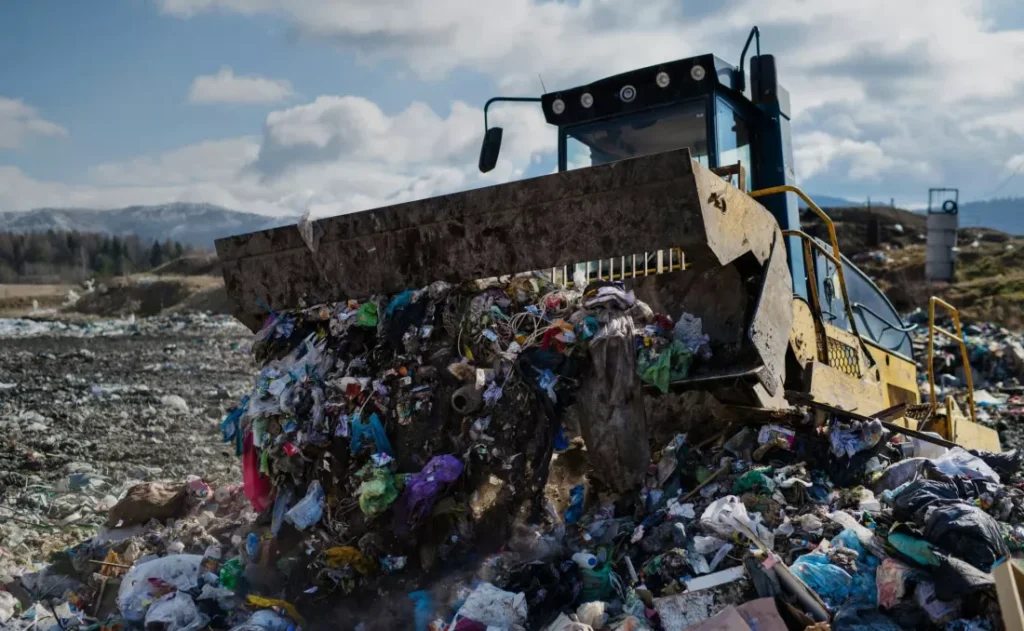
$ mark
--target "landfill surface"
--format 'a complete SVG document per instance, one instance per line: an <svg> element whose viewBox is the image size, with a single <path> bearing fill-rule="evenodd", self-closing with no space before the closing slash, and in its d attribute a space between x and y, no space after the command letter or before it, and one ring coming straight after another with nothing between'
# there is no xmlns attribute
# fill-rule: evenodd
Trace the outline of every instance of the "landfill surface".
<svg viewBox="0 0 1024 631"><path fill-rule="evenodd" d="M716 354L696 317L655 313L617 283L597 282L577 292L527 274L453 287L440 282L416 291L272 314L255 337L223 318L193 315L109 322L83 328L25 321L0 321L0 481L0 628L285 631L292 629L532 630L571 631L658 629L1003 629L994 576L1024 547L1021 464L1024 363L1020 334L982 323L966 330L980 420L999 431L1004 453L971 452L901 435L876 418L803 406L771 413L725 414L699 393L675 393L673 384L699 372ZM965 405L965 375L957 347L938 345L938 392Z"/></svg>
<svg viewBox="0 0 1024 631"><path fill-rule="evenodd" d="M52 551L62 550L95 534L113 503L136 481L182 481L192 474L223 483L238 483L240 465L220 443L218 425L223 414L251 384L252 361L248 354L251 334L227 316L193 315L71 323L48 320L0 319L0 549L0 559L43 562Z"/></svg>

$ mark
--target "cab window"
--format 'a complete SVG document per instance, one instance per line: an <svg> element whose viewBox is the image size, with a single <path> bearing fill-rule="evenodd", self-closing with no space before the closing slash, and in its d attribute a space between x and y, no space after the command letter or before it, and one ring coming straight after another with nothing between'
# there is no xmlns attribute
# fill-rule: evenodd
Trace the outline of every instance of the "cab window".
<svg viewBox="0 0 1024 631"><path fill-rule="evenodd" d="M718 166L734 165L738 162L742 163L746 174L745 188L751 191L752 185L750 136L746 122L737 112L719 96L716 101L716 139L718 158Z"/></svg>

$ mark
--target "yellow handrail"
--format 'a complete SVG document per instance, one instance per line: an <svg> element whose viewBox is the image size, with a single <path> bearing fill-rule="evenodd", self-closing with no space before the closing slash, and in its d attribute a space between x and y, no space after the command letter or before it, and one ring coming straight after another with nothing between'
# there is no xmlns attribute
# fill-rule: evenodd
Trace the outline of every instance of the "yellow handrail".
<svg viewBox="0 0 1024 631"><path fill-rule="evenodd" d="M747 193L750 197L757 198L780 193L794 193L804 201L808 206L825 224L828 230L833 252L832 262L836 265L840 289L848 319L853 333L859 337L859 333L857 327L848 293L837 236L834 225L830 217L807 195L797 187L789 185L781 185ZM795 236L810 237L802 232ZM874 362L873 357L868 353L868 360Z"/></svg>
<svg viewBox="0 0 1024 631"><path fill-rule="evenodd" d="M972 422L977 423L972 375L966 345L964 340L958 311L955 307L941 299L933 296L929 302L928 371L930 394L930 405L931 413L934 414L937 407L937 402L935 394L935 383L933 359L934 355L934 333L938 332L958 342L960 346L963 366L968 389L971 415ZM935 308L938 304L951 313L956 330L956 334L935 325ZM954 419L950 419L950 430L954 431L952 424ZM955 441L955 435L950 438Z"/></svg>

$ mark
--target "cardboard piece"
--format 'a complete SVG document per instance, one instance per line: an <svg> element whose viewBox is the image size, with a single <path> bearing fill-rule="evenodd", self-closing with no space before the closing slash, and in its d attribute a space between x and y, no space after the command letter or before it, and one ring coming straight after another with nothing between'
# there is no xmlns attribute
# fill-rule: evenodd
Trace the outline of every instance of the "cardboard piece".
<svg viewBox="0 0 1024 631"><path fill-rule="evenodd" d="M1024 577L1024 573L1013 560L1003 558L992 569L992 573L996 582L998 600L1005 628L1008 631L1024 631Z"/></svg>
<svg viewBox="0 0 1024 631"><path fill-rule="evenodd" d="M772 598L761 598L746 603L737 607L729 607L713 617L689 629L691 631L787 631L787 626L780 615Z"/></svg>

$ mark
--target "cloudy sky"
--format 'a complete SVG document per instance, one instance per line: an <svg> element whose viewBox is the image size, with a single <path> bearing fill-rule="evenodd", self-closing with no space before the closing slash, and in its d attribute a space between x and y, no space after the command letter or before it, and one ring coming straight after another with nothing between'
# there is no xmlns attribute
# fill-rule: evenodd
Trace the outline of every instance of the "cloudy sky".
<svg viewBox="0 0 1024 631"><path fill-rule="evenodd" d="M334 214L552 171L556 136L534 106L505 106L492 115L507 131L497 170L483 177L476 171L484 101L493 94L538 96L541 77L549 90L577 85L633 68L707 52L735 61L751 24L760 25L763 51L777 54L782 83L792 92L797 174L805 190L858 200L894 198L903 205L921 204L929 186L959 186L965 199L1024 194L1024 39L1024 10L1018 0L503 0L197 0L9 0L0 4L0 211L47 206L108 207L176 201L204 201L253 212Z"/></svg>

